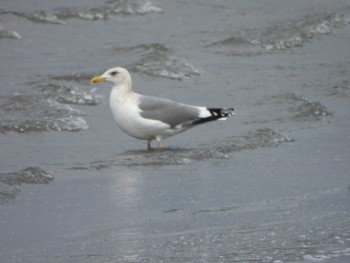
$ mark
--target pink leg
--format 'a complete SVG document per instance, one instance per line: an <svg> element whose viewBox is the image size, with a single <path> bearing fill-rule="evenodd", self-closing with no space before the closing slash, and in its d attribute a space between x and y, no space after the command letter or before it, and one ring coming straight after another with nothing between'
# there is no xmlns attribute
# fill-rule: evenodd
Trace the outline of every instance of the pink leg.
<svg viewBox="0 0 350 263"><path fill-rule="evenodd" d="M162 137L158 136L156 136L156 139L158 143L157 146L157 150L161 150L163 147L163 145L161 143Z"/></svg>
<svg viewBox="0 0 350 263"><path fill-rule="evenodd" d="M157 146L157 150L159 150L163 149L163 145L159 142Z"/></svg>

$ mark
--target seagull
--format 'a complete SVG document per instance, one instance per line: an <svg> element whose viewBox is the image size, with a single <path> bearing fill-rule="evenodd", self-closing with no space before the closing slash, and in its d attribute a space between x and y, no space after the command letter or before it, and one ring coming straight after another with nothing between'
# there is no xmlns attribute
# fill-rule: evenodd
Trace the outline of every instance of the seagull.
<svg viewBox="0 0 350 263"><path fill-rule="evenodd" d="M161 140L182 132L201 124L217 120L223 120L230 116L234 115L234 108L213 108L201 107L184 104L167 99L143 95L134 92L133 89L131 76L127 69L120 67L116 67L108 70L101 75L92 78L90 83L108 82L112 83L113 87L109 98L110 107L118 126L122 131L131 136L138 139L147 141L147 149L151 150L151 141L157 140L157 150L162 148Z"/></svg>

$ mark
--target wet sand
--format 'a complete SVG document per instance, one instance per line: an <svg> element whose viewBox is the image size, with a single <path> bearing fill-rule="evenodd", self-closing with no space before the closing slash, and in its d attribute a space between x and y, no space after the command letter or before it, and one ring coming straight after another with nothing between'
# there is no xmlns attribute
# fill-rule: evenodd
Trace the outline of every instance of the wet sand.
<svg viewBox="0 0 350 263"><path fill-rule="evenodd" d="M6 4L0 13L1 22L0 35L1 57L0 130L0 262L309 262L348 262L350 258L350 186L349 182L350 132L350 48L350 5L345 1L290 2L282 1L272 6L266 1L253 5L243 1L232 4L227 1L182 3L137 1L110 1L102 4L96 1L43 4L38 6ZM88 82L91 76L101 73L116 63L129 68L134 79L135 90L145 94L161 96L196 105L235 106L236 116L228 120L201 126L165 141L165 150L146 151L146 143L126 136L116 126L108 105L109 85L93 86Z"/></svg>

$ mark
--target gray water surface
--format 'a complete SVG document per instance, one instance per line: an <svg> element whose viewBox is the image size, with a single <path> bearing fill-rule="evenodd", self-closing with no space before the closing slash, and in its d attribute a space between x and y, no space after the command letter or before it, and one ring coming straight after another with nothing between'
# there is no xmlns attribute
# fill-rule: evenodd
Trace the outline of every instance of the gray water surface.
<svg viewBox="0 0 350 263"><path fill-rule="evenodd" d="M140 0L110 1L2 1L0 8L0 242L0 262L267 262L350 262L350 48L350 4L346 0L278 1L144 1ZM109 84L95 86L89 83L90 78L116 65L127 67L132 74L135 90L144 94L160 96L195 105L235 107L236 115L230 119L201 126L164 141L165 149L161 151L146 151L146 142L133 139L122 133L115 124L108 105Z"/></svg>

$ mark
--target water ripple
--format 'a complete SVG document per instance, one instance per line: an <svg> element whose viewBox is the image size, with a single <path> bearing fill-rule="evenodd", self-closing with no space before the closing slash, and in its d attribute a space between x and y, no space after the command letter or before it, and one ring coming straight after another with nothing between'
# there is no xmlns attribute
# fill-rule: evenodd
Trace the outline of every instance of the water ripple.
<svg viewBox="0 0 350 263"><path fill-rule="evenodd" d="M40 167L28 167L24 169L16 172L0 173L0 203L5 203L12 199L16 197L20 190L19 186L23 184L47 184L55 178L49 173Z"/></svg>
<svg viewBox="0 0 350 263"><path fill-rule="evenodd" d="M332 112L319 102L310 100L308 98L291 93L287 93L266 97L255 105L260 106L272 106L276 107L273 109L274 115L269 114L268 120L266 120L261 113L259 120L253 122L263 123L271 121L277 121L279 122L289 120L300 122L313 121L319 121L323 119L334 115L334 113Z"/></svg>
<svg viewBox="0 0 350 263"><path fill-rule="evenodd" d="M150 76L159 77L177 80L182 80L196 76L201 74L194 66L189 63L184 59L174 56L172 51L168 48L162 44L156 43L147 44L139 45L133 47L123 48L116 48L112 51L123 52L123 53L128 52L138 55L138 59L130 64L129 67L133 71L142 73Z"/></svg>
<svg viewBox="0 0 350 263"><path fill-rule="evenodd" d="M0 14L10 14L27 19L28 20L35 23L50 24L65 25L67 20L71 19L94 20L105 20L115 15L145 15L151 13L158 13L163 12L161 8L154 5L148 0L108 0L105 4L88 9L64 8L64 7L49 11L38 10L32 13L27 13L12 11L8 11L0 10Z"/></svg>
<svg viewBox="0 0 350 263"><path fill-rule="evenodd" d="M274 25L261 31L261 33L248 31L243 34L243 36L232 36L213 43L208 47L216 46L227 47L261 47L269 51L280 50L285 50L304 46L304 44L312 41L323 35L332 34L336 28L340 28L349 24L350 20L344 15L336 13L328 13L324 14L315 14L302 17L298 20L285 24Z"/></svg>
<svg viewBox="0 0 350 263"><path fill-rule="evenodd" d="M0 39L20 39L22 38L20 34L15 31L13 31L5 30L1 25L0 28Z"/></svg>

